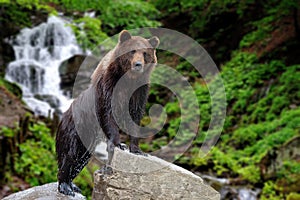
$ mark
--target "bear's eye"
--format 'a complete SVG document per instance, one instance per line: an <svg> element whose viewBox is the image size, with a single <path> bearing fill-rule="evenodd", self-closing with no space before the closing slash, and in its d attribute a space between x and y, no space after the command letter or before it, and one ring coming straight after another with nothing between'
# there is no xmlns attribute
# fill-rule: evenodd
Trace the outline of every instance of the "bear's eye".
<svg viewBox="0 0 300 200"><path fill-rule="evenodd" d="M133 50L129 53L134 54L136 53L136 50Z"/></svg>
<svg viewBox="0 0 300 200"><path fill-rule="evenodd" d="M147 55L147 53L145 52L143 52L143 56L146 57Z"/></svg>

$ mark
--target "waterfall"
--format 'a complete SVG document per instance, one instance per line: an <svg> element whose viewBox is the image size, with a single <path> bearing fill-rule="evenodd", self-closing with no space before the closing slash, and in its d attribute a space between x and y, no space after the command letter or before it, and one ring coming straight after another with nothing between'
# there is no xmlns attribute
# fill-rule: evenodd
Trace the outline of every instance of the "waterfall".
<svg viewBox="0 0 300 200"><path fill-rule="evenodd" d="M17 83L21 88L23 92L23 101L38 115L48 116L49 112L53 112L56 109L63 112L69 107L71 100L64 96L60 88L59 66L61 62L76 54L82 53L82 51L77 44L75 36L71 29L63 19L55 16L50 16L45 24L43 23L33 28L24 28L14 39L10 39L9 42L13 47L16 59L8 65L6 72L5 78L9 81Z"/></svg>

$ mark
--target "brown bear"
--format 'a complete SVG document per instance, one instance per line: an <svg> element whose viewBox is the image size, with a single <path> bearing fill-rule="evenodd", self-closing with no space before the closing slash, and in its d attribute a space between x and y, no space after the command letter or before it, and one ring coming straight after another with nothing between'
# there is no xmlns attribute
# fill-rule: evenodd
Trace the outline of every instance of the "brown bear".
<svg viewBox="0 0 300 200"><path fill-rule="evenodd" d="M127 31L122 31L119 35L119 41L115 48L108 53L100 62L91 77L91 86L78 97L74 101L70 107L63 115L57 131L56 140L56 148L58 163L58 191L64 194L74 196L76 192L80 192L80 190L72 181L79 173L88 162L97 144L101 141L107 141L108 161L110 162L115 147L123 149L126 147L120 143L119 133L121 124L123 131L130 135L130 152L144 155L140 149L138 143L139 130L137 128L143 115L148 96L150 74L152 70L157 63L156 52L155 50L159 44L159 39L155 36L149 39L138 36L133 36ZM114 93L114 88L122 78L122 85L121 90ZM129 121L124 113L129 112L131 118ZM130 91L137 85L136 91ZM130 105L125 105L128 101ZM124 99L130 99L126 102Z"/></svg>

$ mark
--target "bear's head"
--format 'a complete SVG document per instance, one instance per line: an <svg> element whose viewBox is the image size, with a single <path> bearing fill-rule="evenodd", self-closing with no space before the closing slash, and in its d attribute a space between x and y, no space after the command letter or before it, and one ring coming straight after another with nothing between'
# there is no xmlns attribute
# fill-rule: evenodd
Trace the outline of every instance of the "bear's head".
<svg viewBox="0 0 300 200"><path fill-rule="evenodd" d="M133 36L127 31L125 30L120 33L119 37L119 41L114 53L115 60L119 67L121 68L122 74L126 74L129 78L133 79L138 77L143 74L145 75L149 74L157 63L156 53L155 50L159 44L159 39L155 36L149 39L144 38L139 36Z"/></svg>

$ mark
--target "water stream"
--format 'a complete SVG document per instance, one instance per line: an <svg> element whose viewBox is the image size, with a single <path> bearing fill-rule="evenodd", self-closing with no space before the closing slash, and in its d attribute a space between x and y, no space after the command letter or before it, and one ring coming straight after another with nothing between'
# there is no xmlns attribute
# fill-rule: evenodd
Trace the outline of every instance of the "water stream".
<svg viewBox="0 0 300 200"><path fill-rule="evenodd" d="M205 181L219 192L221 196L221 200L257 200L261 191L261 189L257 188L250 188L245 185L239 185L235 186L231 185L231 183L230 179L226 178L219 178L212 176L204 174L199 174L199 176L203 178Z"/></svg>
<svg viewBox="0 0 300 200"><path fill-rule="evenodd" d="M56 109L62 112L66 110L70 104L71 100L64 96L60 88L59 65L65 60L76 54L82 53L82 51L78 45L74 34L71 29L63 19L55 16L50 16L46 22L32 28L25 28L14 38L9 40L9 42L13 47L16 59L8 65L5 77L9 81L17 83L21 88L23 92L23 101L33 110L36 115L40 115L47 116Z"/></svg>

